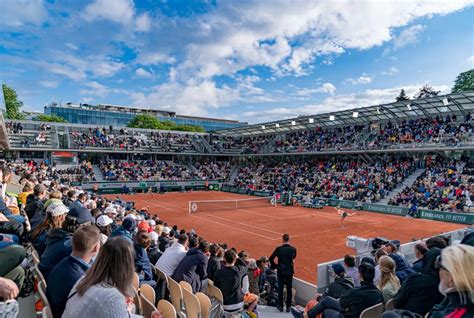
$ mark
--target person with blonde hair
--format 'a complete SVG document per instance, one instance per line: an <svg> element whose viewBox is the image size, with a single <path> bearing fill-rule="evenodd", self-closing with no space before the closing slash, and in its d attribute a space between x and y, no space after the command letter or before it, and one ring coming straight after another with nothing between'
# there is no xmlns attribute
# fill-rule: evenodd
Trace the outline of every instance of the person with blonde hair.
<svg viewBox="0 0 474 318"><path fill-rule="evenodd" d="M428 317L438 318L439 317L452 317L461 318L474 317L474 247L468 245L460 244L445 248L437 259L436 265L439 270L439 275L440 279L439 288L440 293L444 295L445 299L439 304L433 307Z"/></svg>
<svg viewBox="0 0 474 318"><path fill-rule="evenodd" d="M398 278L395 273L395 269L396 265L394 260L387 256L381 256L378 261L378 265L380 270L380 280L377 285L382 294L385 304L388 300L392 299L399 289L400 287L400 282Z"/></svg>

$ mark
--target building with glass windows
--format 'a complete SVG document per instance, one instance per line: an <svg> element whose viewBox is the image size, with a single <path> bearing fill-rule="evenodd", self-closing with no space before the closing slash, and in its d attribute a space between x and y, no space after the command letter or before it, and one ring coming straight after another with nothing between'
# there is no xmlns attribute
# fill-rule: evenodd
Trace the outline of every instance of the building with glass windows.
<svg viewBox="0 0 474 318"><path fill-rule="evenodd" d="M172 121L178 124L189 125L195 125L203 127L207 131L214 131L245 126L247 123L233 120L219 119L178 115L174 112L121 106L101 104L95 106L86 104L78 104L66 103L65 105L56 103L52 103L44 108L44 113L48 115L56 115L65 119L70 123L104 126L126 126L136 115L147 114L151 115L162 121Z"/></svg>

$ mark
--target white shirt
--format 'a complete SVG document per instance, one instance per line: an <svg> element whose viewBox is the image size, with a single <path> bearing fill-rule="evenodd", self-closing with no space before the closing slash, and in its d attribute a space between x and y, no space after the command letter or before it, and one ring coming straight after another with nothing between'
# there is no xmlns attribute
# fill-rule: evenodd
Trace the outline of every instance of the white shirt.
<svg viewBox="0 0 474 318"><path fill-rule="evenodd" d="M177 242L170 247L165 250L163 254L158 260L155 266L168 276L171 276L179 264L182 259L183 259L187 252L184 246Z"/></svg>

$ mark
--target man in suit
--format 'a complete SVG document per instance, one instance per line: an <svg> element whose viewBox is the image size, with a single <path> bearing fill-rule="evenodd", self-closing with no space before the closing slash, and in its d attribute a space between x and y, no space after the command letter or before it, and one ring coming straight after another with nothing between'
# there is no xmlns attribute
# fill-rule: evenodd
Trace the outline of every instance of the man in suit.
<svg viewBox="0 0 474 318"><path fill-rule="evenodd" d="M283 309L283 291L285 284L287 289L286 310L288 312L290 312L292 297L292 282L294 271L294 264L293 262L296 257L297 253L296 248L290 245L289 242L290 238L289 234L284 234L282 238L283 244L275 249L269 259L273 269L277 268L278 286L278 308L282 313ZM275 263L275 258L278 258L278 263Z"/></svg>

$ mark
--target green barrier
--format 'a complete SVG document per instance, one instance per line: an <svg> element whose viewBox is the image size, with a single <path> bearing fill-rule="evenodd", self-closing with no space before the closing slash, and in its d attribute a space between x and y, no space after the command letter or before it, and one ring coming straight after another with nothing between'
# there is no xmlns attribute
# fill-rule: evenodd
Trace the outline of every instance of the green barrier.
<svg viewBox="0 0 474 318"><path fill-rule="evenodd" d="M329 199L329 204L332 206L338 206L343 208L354 209L356 205L356 203L355 201L351 201L334 199Z"/></svg>
<svg viewBox="0 0 474 318"><path fill-rule="evenodd" d="M376 204L368 203L364 203L363 206L362 210L387 214L399 215L404 216L408 213L409 209L409 208L405 207L395 206Z"/></svg>
<svg viewBox="0 0 474 318"><path fill-rule="evenodd" d="M474 224L474 214L464 213L445 212L429 210L420 209L419 214L420 218L434 220L447 222L467 224L471 225Z"/></svg>

